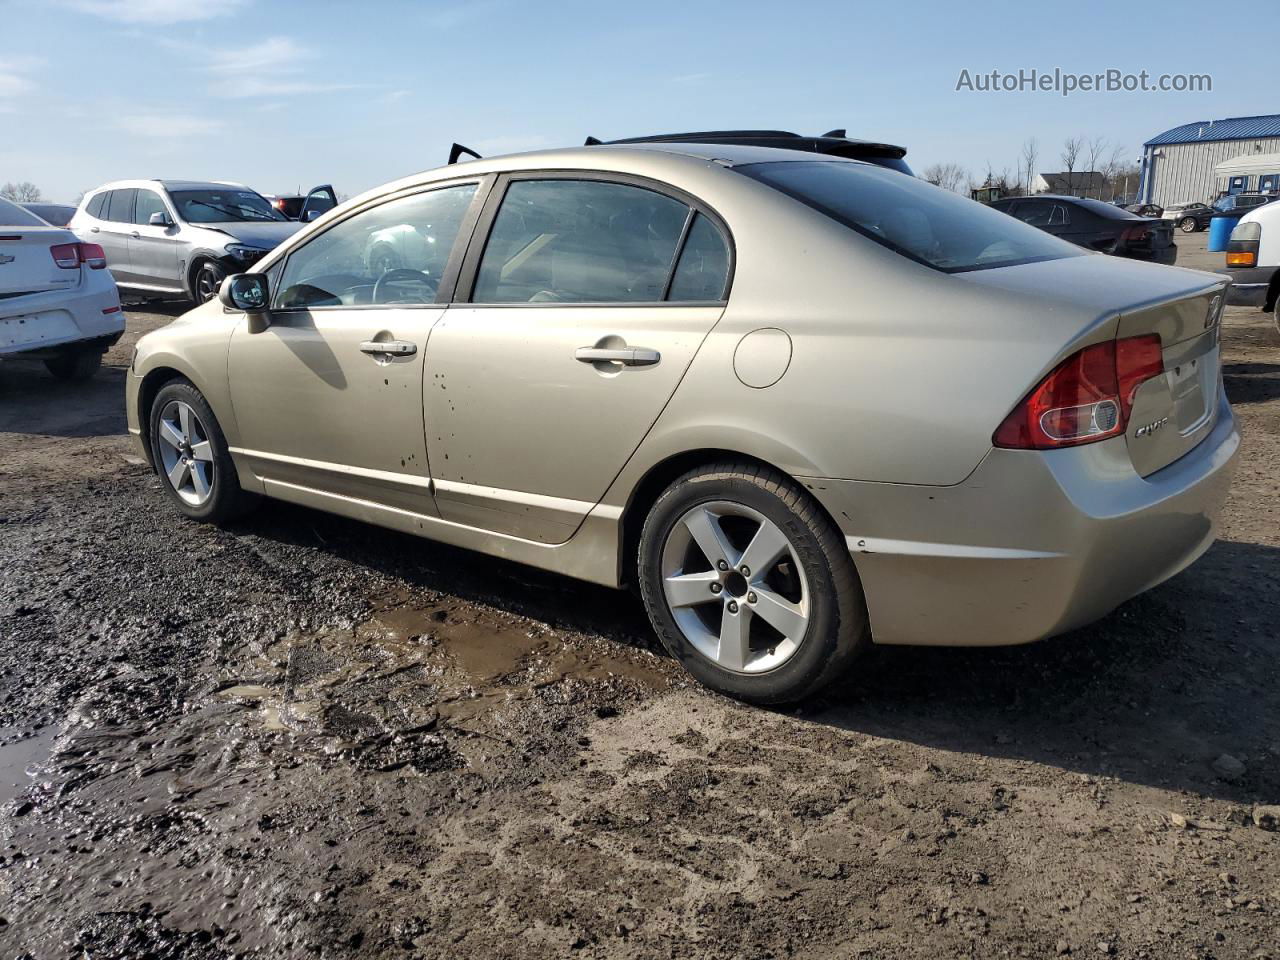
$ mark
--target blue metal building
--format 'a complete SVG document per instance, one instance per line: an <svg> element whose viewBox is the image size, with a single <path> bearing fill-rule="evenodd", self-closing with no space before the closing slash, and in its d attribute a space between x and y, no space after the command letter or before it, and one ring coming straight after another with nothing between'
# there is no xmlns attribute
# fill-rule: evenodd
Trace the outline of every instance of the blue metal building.
<svg viewBox="0 0 1280 960"><path fill-rule="evenodd" d="M1147 141L1143 146L1139 195L1143 201L1165 206L1184 201L1211 202L1221 192L1253 191L1270 187L1272 191L1280 192L1280 170L1233 178L1217 176L1214 168L1225 161L1256 155L1280 153L1280 114L1190 122L1161 133Z"/></svg>

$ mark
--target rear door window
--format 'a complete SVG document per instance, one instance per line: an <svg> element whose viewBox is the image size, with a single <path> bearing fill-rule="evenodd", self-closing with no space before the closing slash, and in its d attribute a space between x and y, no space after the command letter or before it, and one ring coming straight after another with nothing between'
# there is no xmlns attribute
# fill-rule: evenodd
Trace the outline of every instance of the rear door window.
<svg viewBox="0 0 1280 960"><path fill-rule="evenodd" d="M118 223L132 223L134 202L137 191L133 188L111 190L106 219Z"/></svg>
<svg viewBox="0 0 1280 960"><path fill-rule="evenodd" d="M833 161L782 161L739 166L732 169L790 196L898 254L943 272L957 272L1086 255L1078 247L981 204L912 178L864 163Z"/></svg>
<svg viewBox="0 0 1280 960"><path fill-rule="evenodd" d="M472 301L478 303L576 303L661 302L690 209L680 201L646 188L586 179L513 180L507 189L479 265Z"/></svg>

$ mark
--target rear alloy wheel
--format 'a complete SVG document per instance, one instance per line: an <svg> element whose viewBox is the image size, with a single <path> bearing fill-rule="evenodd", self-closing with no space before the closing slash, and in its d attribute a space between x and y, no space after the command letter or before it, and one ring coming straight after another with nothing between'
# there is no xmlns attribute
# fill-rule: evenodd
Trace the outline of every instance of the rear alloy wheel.
<svg viewBox="0 0 1280 960"><path fill-rule="evenodd" d="M698 680L718 691L756 703L778 703L798 700L839 676L855 654L870 641L861 589L843 538L810 498L781 475L752 465L732 465L696 470L674 483L656 502L642 533L639 561L642 593L652 621L665 646Z"/></svg>
<svg viewBox="0 0 1280 960"><path fill-rule="evenodd" d="M210 407L201 393L187 381L177 380L166 384L156 395L150 414L150 436L153 464L168 494L184 515L199 521L221 523L240 515L253 504L254 498L242 491L222 433Z"/></svg>
<svg viewBox="0 0 1280 960"><path fill-rule="evenodd" d="M1178 224L1180 230L1185 233L1192 233L1196 232L1198 228L1196 219L1192 217L1183 217Z"/></svg>
<svg viewBox="0 0 1280 960"><path fill-rule="evenodd" d="M92 378L101 366L103 354L97 349L66 350L60 355L45 361L45 366L55 378L68 381L84 381Z"/></svg>
<svg viewBox="0 0 1280 960"><path fill-rule="evenodd" d="M204 303L216 297L223 281L227 275L226 271L216 262L208 261L201 265L197 273L194 285L195 299L198 304Z"/></svg>

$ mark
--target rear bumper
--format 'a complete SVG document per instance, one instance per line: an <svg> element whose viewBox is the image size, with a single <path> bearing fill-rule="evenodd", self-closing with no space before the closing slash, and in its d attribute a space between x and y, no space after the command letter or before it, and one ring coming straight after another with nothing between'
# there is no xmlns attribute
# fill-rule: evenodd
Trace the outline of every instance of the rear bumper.
<svg viewBox="0 0 1280 960"><path fill-rule="evenodd" d="M91 344L105 350L120 338L125 328L124 311L104 313L107 309L120 307L115 284L94 282L74 291L56 291L9 300L0 300L0 357L36 357L57 352L57 348L79 343Z"/></svg>
<svg viewBox="0 0 1280 960"><path fill-rule="evenodd" d="M1025 643L1064 632L1098 619L1132 597L1173 576L1197 559L1212 543L1238 455L1239 435L1225 394L1220 392L1218 421L1209 436L1184 457L1143 479L1132 468L1124 437L1066 450L1043 452L993 450L967 480L953 487L927 487L809 479L804 482L841 526L863 583L875 643L891 644L991 646Z"/></svg>

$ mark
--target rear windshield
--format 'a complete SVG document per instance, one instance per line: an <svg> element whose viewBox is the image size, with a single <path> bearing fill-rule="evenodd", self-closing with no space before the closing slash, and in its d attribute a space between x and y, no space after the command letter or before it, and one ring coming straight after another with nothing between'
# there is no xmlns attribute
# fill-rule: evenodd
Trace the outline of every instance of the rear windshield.
<svg viewBox="0 0 1280 960"><path fill-rule="evenodd" d="M769 185L904 256L945 272L976 270L1084 255L1078 247L979 203L911 177L863 163L832 161L798 161L744 165L733 169Z"/></svg>
<svg viewBox="0 0 1280 960"><path fill-rule="evenodd" d="M1091 212L1098 216L1109 219L1124 220L1144 219L1133 212L1106 202L1090 198L1073 198L1070 204Z"/></svg>
<svg viewBox="0 0 1280 960"><path fill-rule="evenodd" d="M25 227L38 226L43 227L48 225L39 218L13 202L0 198L0 226L14 226Z"/></svg>
<svg viewBox="0 0 1280 960"><path fill-rule="evenodd" d="M286 217L275 209L265 198L251 191L235 189L221 190L192 190L172 191L171 196L182 219L189 223L284 221Z"/></svg>

